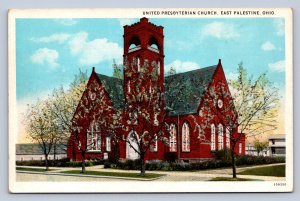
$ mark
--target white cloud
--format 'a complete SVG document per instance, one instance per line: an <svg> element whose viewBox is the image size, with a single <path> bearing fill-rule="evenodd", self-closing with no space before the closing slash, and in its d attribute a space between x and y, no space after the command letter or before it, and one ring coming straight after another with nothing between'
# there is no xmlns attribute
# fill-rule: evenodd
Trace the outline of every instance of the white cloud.
<svg viewBox="0 0 300 201"><path fill-rule="evenodd" d="M30 39L33 41L39 43L46 43L55 42L62 43L69 39L71 35L70 34L62 33L55 33L57 34L53 34L49 36L41 37L34 37Z"/></svg>
<svg viewBox="0 0 300 201"><path fill-rule="evenodd" d="M41 65L47 65L52 68L56 68L60 65L57 63L58 57L59 59L59 54L56 50L45 48L39 48L31 57L31 61L34 63Z"/></svg>
<svg viewBox="0 0 300 201"><path fill-rule="evenodd" d="M274 19L274 25L276 30L276 34L279 36L283 36L285 33L285 22L283 18L278 18Z"/></svg>
<svg viewBox="0 0 300 201"><path fill-rule="evenodd" d="M67 26L72 26L77 24L77 20L70 18L66 18L62 19L56 19L54 20L60 24Z"/></svg>
<svg viewBox="0 0 300 201"><path fill-rule="evenodd" d="M125 26L126 25L130 25L136 22L136 19L130 18L120 18L122 19L118 19L121 27Z"/></svg>
<svg viewBox="0 0 300 201"><path fill-rule="evenodd" d="M234 39L239 37L240 36L238 32L235 30L234 26L230 24L226 24L222 22L213 22L206 25L202 28L202 35L205 36L210 36L219 39Z"/></svg>
<svg viewBox="0 0 300 201"><path fill-rule="evenodd" d="M83 65L90 65L97 64L103 61L116 59L118 63L122 61L122 57L123 49L116 43L111 42L107 39L105 38L95 39L91 41L88 40L88 33L84 32L79 32L73 36L69 42L69 46L70 50L73 55L79 56L79 63Z"/></svg>
<svg viewBox="0 0 300 201"><path fill-rule="evenodd" d="M238 78L239 74L240 73L236 73L230 72L226 74L227 81L228 80L236 80Z"/></svg>
<svg viewBox="0 0 300 201"><path fill-rule="evenodd" d="M280 72L284 72L285 70L285 60L282 60L278 61L274 63L269 63L268 66L271 71Z"/></svg>
<svg viewBox="0 0 300 201"><path fill-rule="evenodd" d="M183 62L179 60L176 60L171 63L166 65L165 68L165 72L168 72L169 71L171 67L175 68L175 69L177 73L189 71L197 69L201 68L200 67L197 63L189 61L187 61Z"/></svg>
<svg viewBox="0 0 300 201"><path fill-rule="evenodd" d="M261 49L265 51L269 51L276 50L277 49L274 44L269 41L267 41L261 45Z"/></svg>

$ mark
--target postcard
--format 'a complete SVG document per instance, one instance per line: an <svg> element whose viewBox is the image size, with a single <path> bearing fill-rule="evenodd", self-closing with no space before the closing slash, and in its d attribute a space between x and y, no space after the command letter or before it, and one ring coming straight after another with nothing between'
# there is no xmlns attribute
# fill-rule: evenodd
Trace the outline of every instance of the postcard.
<svg viewBox="0 0 300 201"><path fill-rule="evenodd" d="M13 9L8 11L9 101L9 192L14 193L89 193L193 192L293 192L293 31L292 8L241 8L212 8L194 8L158 9L140 8L136 9Z"/></svg>

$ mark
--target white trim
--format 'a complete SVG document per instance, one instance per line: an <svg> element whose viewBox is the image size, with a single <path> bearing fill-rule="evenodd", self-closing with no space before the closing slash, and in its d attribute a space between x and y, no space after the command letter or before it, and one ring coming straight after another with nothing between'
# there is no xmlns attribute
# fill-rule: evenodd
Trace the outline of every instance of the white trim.
<svg viewBox="0 0 300 201"><path fill-rule="evenodd" d="M224 125L220 124L218 126L218 150L220 150L224 149L224 131L223 126Z"/></svg>
<svg viewBox="0 0 300 201"><path fill-rule="evenodd" d="M216 132L215 127L215 125L213 124L211 124L211 151L215 151L216 149L216 140L215 139L216 135L215 130Z"/></svg>

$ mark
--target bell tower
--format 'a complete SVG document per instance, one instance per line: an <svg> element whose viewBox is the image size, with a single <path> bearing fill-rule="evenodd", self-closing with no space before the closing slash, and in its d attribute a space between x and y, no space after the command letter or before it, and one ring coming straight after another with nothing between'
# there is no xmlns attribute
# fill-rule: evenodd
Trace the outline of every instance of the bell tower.
<svg viewBox="0 0 300 201"><path fill-rule="evenodd" d="M124 79L124 90L125 96L130 90L131 82L130 80L134 78L128 76L128 71L141 72L146 66L151 71L155 70L157 74L157 82L163 92L164 88L164 44L163 42L164 38L163 31L163 27L155 25L149 22L147 18L140 18L140 21L134 24L124 26L124 53L123 57L124 65Z"/></svg>

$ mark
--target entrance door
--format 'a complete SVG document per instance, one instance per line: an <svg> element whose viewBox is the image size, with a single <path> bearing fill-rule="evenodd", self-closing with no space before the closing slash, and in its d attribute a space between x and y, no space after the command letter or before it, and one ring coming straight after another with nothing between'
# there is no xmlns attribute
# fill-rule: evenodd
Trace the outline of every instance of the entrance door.
<svg viewBox="0 0 300 201"><path fill-rule="evenodd" d="M137 139L138 139L138 136L133 131L129 133L127 138L126 149L126 159L134 160L139 158L139 154L135 151L135 149L138 150L138 145L136 140ZM136 139L135 138L133 135L137 136L136 137Z"/></svg>

